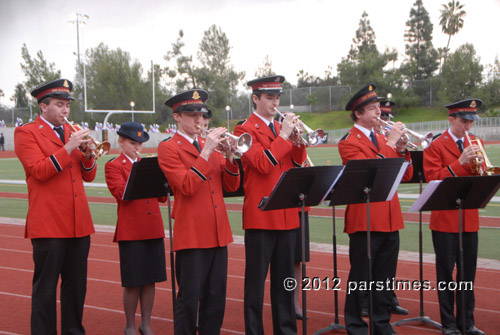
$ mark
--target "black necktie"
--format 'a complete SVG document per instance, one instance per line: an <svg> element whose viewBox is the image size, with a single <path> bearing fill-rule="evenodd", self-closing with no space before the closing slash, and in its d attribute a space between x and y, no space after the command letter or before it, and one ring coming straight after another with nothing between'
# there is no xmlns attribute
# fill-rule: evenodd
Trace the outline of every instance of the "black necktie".
<svg viewBox="0 0 500 335"><path fill-rule="evenodd" d="M461 153L463 152L463 141L460 139L456 141L458 147Z"/></svg>
<svg viewBox="0 0 500 335"><path fill-rule="evenodd" d="M274 136L274 137L278 137L277 136L274 126L274 122L272 121L269 125L269 127L271 130Z"/></svg>
<svg viewBox="0 0 500 335"><path fill-rule="evenodd" d="M372 142L375 146L377 149L378 151L378 146L374 132L372 132L374 131L370 132L370 138Z"/></svg>
<svg viewBox="0 0 500 335"><path fill-rule="evenodd" d="M199 152L201 152L201 149L199 144L197 140L195 140L194 139L193 144L198 151Z"/></svg>
<svg viewBox="0 0 500 335"><path fill-rule="evenodd" d="M61 127L54 127L53 129L58 133L60 138L63 143L65 143L64 132L63 128Z"/></svg>

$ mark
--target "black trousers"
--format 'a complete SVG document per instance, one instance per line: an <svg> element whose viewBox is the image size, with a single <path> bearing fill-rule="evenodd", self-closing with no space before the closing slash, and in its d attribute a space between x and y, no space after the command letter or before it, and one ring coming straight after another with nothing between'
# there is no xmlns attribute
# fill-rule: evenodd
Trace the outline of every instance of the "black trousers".
<svg viewBox="0 0 500 335"><path fill-rule="evenodd" d="M219 334L223 321L225 309L226 290L227 282L227 268L228 256L227 247L215 247L217 248L199 249L189 249L181 250L176 252L176 276L179 287L175 310L174 321L174 330L176 335L183 334L196 334L196 328L198 307L199 305L199 334Z"/></svg>
<svg viewBox="0 0 500 335"><path fill-rule="evenodd" d="M363 294L369 286L368 279L367 236L367 232L357 232L349 235L349 255L351 268L349 273L348 282L348 288L356 286L356 290L347 291L344 311L347 333L353 335L364 335L368 334L368 326L362 317L362 312ZM394 232L370 232L371 239L372 281L385 283L387 280L391 280L395 277L399 250L399 231ZM381 290L376 289L376 286L372 286L373 306L373 313L372 317L374 326L374 334L392 334L392 328L390 324L390 308L393 295L393 291L384 286ZM350 286L351 281L353 285Z"/></svg>
<svg viewBox="0 0 500 335"><path fill-rule="evenodd" d="M62 334L86 334L82 322L84 305L86 293L87 271L87 262L90 245L90 236L79 238L48 238L32 239L34 267L35 265L32 290L31 335L57 334L56 294L59 277L61 277L61 326Z"/></svg>
<svg viewBox="0 0 500 335"><path fill-rule="evenodd" d="M465 296L465 304L466 328L474 326L474 320L473 313L475 305L474 291L472 289L442 290L438 289L438 296L440 311L441 322L443 327L452 328L462 328L461 312L463 307L460 296L463 292ZM436 273L438 285L442 282L448 283L453 282L453 271L456 264L457 269L457 285L462 279L460 278L458 233L451 233L432 231L432 237L436 258ZM478 245L478 232L470 232L468 233L463 233L464 277L463 281L473 283L475 279L477 261ZM455 293L457 302L457 313L455 318L454 311ZM451 284L453 289L454 283Z"/></svg>
<svg viewBox="0 0 500 335"><path fill-rule="evenodd" d="M285 278L294 278L294 266L295 230L266 230L246 229L245 234L245 250L246 254L244 300L245 334L264 334L263 323L263 307L265 283L269 267L270 267L271 297L273 328L273 334L297 334L296 317L294 307L294 290L288 291L284 288Z"/></svg>

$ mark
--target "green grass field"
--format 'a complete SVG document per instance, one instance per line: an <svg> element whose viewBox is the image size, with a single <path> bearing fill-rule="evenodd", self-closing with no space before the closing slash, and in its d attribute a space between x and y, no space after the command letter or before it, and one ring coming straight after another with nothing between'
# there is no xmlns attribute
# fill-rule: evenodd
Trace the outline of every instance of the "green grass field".
<svg viewBox="0 0 500 335"><path fill-rule="evenodd" d="M500 250L497 245L500 235L500 229L490 228L482 228L480 232L480 248L479 253L480 257L485 258L500 260ZM311 242L332 243L332 220L327 218L310 217L310 226ZM116 219L116 204L99 204L91 203L90 206L94 223L105 225L115 225ZM332 147L320 147L318 148L309 148L308 152L313 162L316 166L329 164L334 165L340 165L340 159L337 149ZM0 180L10 180L25 181L25 176L22 166L17 158L0 159ZM28 200L0 199L0 217L25 218L28 206ZM406 223L405 229L401 231L401 250L412 251L418 251L418 224L412 223ZM241 213L228 212L234 235L243 235L241 220ZM500 166L500 145L487 145L486 150L493 165ZM491 202L485 209L480 210L480 215L500 218L500 203ZM10 192L27 193L26 185L0 183L0 192ZM89 186L85 188L88 196L99 196L112 197L106 187ZM343 232L343 220L337 219L336 223L338 244L348 245L348 237ZM103 164L113 156L106 156L99 159L98 164L98 172L94 183L105 183ZM415 184L401 184L398 189L398 194L419 194L419 186ZM425 224L423 228L424 244L424 252L433 253L429 227ZM415 200L400 198L402 210L405 213ZM227 203L242 203L242 198L226 198ZM166 208L162 207L165 225L168 225L168 216ZM496 196L500 196L499 192Z"/></svg>

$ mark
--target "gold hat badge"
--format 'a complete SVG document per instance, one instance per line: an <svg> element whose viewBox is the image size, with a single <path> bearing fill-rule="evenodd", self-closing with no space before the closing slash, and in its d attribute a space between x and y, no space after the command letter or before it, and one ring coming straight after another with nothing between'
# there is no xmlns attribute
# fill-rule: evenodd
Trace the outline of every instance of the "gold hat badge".
<svg viewBox="0 0 500 335"><path fill-rule="evenodd" d="M200 96L198 92L196 91L195 90L192 97L195 101L196 100L200 99Z"/></svg>

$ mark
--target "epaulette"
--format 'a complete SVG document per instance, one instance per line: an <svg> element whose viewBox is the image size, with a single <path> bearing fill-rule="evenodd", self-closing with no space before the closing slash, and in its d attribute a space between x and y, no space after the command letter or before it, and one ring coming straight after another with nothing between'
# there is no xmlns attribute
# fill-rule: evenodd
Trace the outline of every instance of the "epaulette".
<svg viewBox="0 0 500 335"><path fill-rule="evenodd" d="M340 140L340 141L345 140L349 137L351 133L349 132L345 134Z"/></svg>
<svg viewBox="0 0 500 335"><path fill-rule="evenodd" d="M114 160L118 157L114 157L109 160L107 161L110 162L114 161Z"/></svg>
<svg viewBox="0 0 500 335"><path fill-rule="evenodd" d="M437 133L439 134L434 135L432 139L432 141L436 140L438 138L443 134L441 133Z"/></svg>
<svg viewBox="0 0 500 335"><path fill-rule="evenodd" d="M242 125L248 120L246 119L240 121L236 124L238 125Z"/></svg>
<svg viewBox="0 0 500 335"><path fill-rule="evenodd" d="M24 123L20 126L23 127L26 125L33 124L34 122L35 121L30 121L32 122Z"/></svg>
<svg viewBox="0 0 500 335"><path fill-rule="evenodd" d="M171 140L173 136L171 136L161 141L162 142L166 142L170 140L170 138Z"/></svg>

